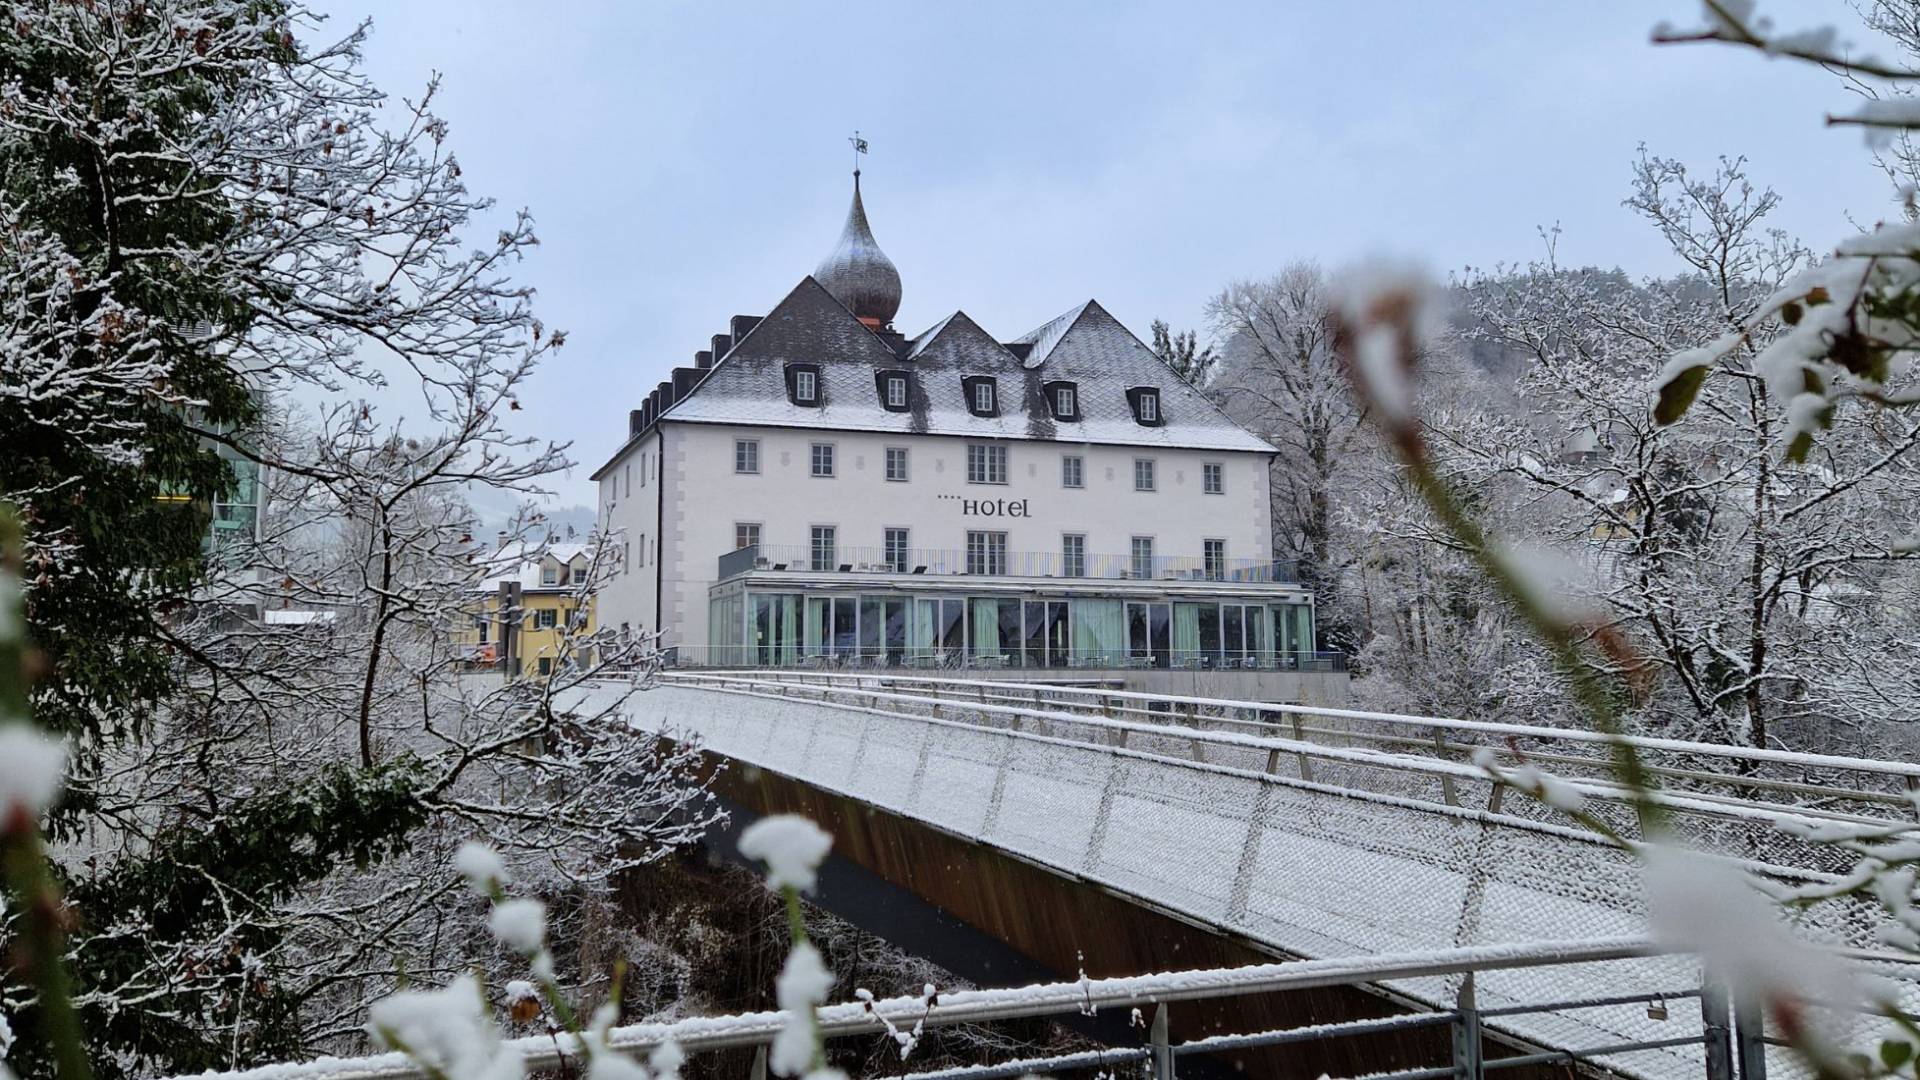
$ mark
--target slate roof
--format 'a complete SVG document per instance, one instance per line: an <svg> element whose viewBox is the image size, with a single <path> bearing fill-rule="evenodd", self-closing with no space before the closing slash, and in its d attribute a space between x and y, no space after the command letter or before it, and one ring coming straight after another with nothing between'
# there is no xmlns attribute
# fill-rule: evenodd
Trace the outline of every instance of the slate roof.
<svg viewBox="0 0 1920 1080"><path fill-rule="evenodd" d="M807 277L719 360L693 390L661 414L663 421L911 433L1152 447L1271 452L1274 448L1245 430L1176 376L1158 356L1093 300L1078 306L1014 342L1003 344L959 311L913 339L871 331L812 277ZM785 365L798 362L819 364L822 402L816 407L794 405L786 393ZM1000 416L983 418L969 412L960 379L967 375L991 375L997 379ZM904 369L912 375L908 412L889 412L880 404L875 375L881 369ZM1057 380L1077 382L1082 420L1055 422L1043 397L1043 384ZM1159 387L1163 424L1145 427L1134 420L1125 390L1141 386Z"/></svg>

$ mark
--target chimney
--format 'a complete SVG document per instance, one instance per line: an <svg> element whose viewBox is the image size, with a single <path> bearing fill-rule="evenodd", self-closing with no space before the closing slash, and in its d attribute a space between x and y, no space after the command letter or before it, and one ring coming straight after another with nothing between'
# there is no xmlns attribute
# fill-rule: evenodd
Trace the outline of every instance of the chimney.
<svg viewBox="0 0 1920 1080"><path fill-rule="evenodd" d="M631 409L629 413L629 437L637 435L643 430L645 425L643 409Z"/></svg>
<svg viewBox="0 0 1920 1080"><path fill-rule="evenodd" d="M509 540L509 533L505 530L499 530L496 536L496 550L504 549L507 545Z"/></svg>
<svg viewBox="0 0 1920 1080"><path fill-rule="evenodd" d="M657 387L655 392L659 398L659 412L663 412L678 400L673 393L673 383L669 381L662 381Z"/></svg>
<svg viewBox="0 0 1920 1080"><path fill-rule="evenodd" d="M711 337L711 348L714 361L719 361L732 346L733 338L727 334L716 334Z"/></svg>
<svg viewBox="0 0 1920 1080"><path fill-rule="evenodd" d="M714 357L713 353L707 350L702 350L694 352L694 363L696 368L701 369L706 369L711 367L714 361Z"/></svg>
<svg viewBox="0 0 1920 1080"><path fill-rule="evenodd" d="M678 401L684 398L700 380L702 372L698 368L676 367L672 373L672 387L674 400Z"/></svg>
<svg viewBox="0 0 1920 1080"><path fill-rule="evenodd" d="M655 417L655 404L651 396L643 405L641 411L641 431L647 430L653 424Z"/></svg>
<svg viewBox="0 0 1920 1080"><path fill-rule="evenodd" d="M742 315L734 315L730 321L730 331L732 339L736 343L745 337L757 324L760 320L760 316Z"/></svg>

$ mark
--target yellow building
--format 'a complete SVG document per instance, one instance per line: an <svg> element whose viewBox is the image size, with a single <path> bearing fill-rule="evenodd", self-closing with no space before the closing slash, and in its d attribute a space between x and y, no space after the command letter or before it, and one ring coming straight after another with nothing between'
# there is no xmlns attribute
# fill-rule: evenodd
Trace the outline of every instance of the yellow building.
<svg viewBox="0 0 1920 1080"><path fill-rule="evenodd" d="M592 598L583 594L589 575L589 560L584 543L555 543L533 551L517 545L501 549L490 558L489 574L477 588L472 612L456 633L456 643L475 666L496 672L509 654L514 658L515 676L549 676L560 664L566 637L583 638L595 630ZM576 647L576 660L584 664L591 659ZM580 625L569 627L577 612L585 613ZM506 597L517 590L517 606Z"/></svg>

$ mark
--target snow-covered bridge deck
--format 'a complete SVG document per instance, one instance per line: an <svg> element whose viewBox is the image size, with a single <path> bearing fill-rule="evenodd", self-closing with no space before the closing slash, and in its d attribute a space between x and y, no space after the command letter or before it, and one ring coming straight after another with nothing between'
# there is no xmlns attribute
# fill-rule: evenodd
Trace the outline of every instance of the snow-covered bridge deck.
<svg viewBox="0 0 1920 1080"><path fill-rule="evenodd" d="M1631 833L1633 818L1605 775L1601 749L1587 733L979 680L793 672L677 673L631 701L636 723L696 736L713 753L906 817L1283 956L1325 959L1469 946L1632 938L1647 932L1636 861L1528 798L1500 794L1465 756L1476 743L1547 765L1579 787L1592 809ZM1708 848L1738 855L1773 876L1804 881L1836 870L1822 850L1781 836L1774 827L1783 818L1884 819L1895 817L1920 766L1643 741L1646 758L1663 774L1675 818ZM1477 989L1483 1006L1610 996L1699 985L1691 960L1666 955L1600 966L1487 972ZM1531 1042L1567 1048L1667 1038L1698 1018L1676 1008L1665 1022L1635 1005L1513 1018L1513 1033ZM1698 1047L1639 1052L1612 1063L1650 1075L1699 1073ZM1391 991L1438 1007L1451 1001L1456 987L1443 977L1392 980ZM1809 930L1839 945L1870 946L1875 925L1862 913L1854 923L1818 922ZM1789 802L1818 793L1819 807Z"/></svg>

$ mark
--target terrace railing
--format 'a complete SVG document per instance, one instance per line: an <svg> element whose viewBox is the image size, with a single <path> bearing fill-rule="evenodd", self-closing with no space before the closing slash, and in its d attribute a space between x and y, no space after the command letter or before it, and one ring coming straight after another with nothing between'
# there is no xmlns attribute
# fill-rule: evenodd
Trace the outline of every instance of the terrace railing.
<svg viewBox="0 0 1920 1080"><path fill-rule="evenodd" d="M1203 556L1140 556L1090 553L1071 557L1062 552L870 547L841 545L826 546L755 544L722 555L718 559L718 580L725 580L750 571L829 573L874 573L924 576L971 575L977 576L1159 581L1215 581L1261 584L1298 582L1297 569L1291 561L1247 558L1207 558Z"/></svg>

